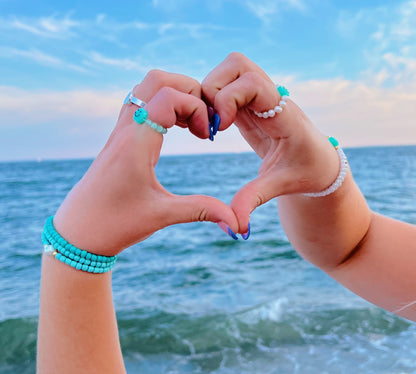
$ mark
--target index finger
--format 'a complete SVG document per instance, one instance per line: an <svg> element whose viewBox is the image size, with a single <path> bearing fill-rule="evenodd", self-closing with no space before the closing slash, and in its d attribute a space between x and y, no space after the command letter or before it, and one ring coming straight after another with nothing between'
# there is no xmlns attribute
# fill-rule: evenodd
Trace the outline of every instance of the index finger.
<svg viewBox="0 0 416 374"><path fill-rule="evenodd" d="M180 74L166 72L158 69L154 69L149 71L141 83L137 84L132 91L133 96L143 102L144 104L149 102L163 87L169 87L186 94L189 94L198 98L201 98L201 87L198 81L188 76ZM137 106L133 104L127 104L122 107L119 117L119 119L124 118L126 113L128 118L132 117L134 112L137 110ZM122 126L126 122L122 121L119 121L118 127ZM184 124L178 122L177 125L184 127Z"/></svg>
<svg viewBox="0 0 416 374"><path fill-rule="evenodd" d="M209 73L203 81L201 85L202 89L202 95L205 101L211 105L215 105L215 97L219 91L232 82L238 79L242 75L247 72L255 72L271 82L271 80L265 72L256 64L244 55L238 52L233 52L228 55L223 62L222 62Z"/></svg>

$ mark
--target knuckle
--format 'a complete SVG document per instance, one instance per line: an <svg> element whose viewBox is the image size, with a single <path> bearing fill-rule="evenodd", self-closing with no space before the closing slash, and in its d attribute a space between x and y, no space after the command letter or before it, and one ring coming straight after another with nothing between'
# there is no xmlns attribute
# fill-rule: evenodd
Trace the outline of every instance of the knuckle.
<svg viewBox="0 0 416 374"><path fill-rule="evenodd" d="M164 81L167 73L159 69L151 69L147 74L145 78L145 80L149 80L157 82L161 84L163 84Z"/></svg>
<svg viewBox="0 0 416 374"><path fill-rule="evenodd" d="M243 74L243 79L245 79L246 80L248 84L258 86L263 80L263 78L257 72L253 71L248 71Z"/></svg>
<svg viewBox="0 0 416 374"><path fill-rule="evenodd" d="M196 221L202 222L207 220L208 216L208 212L207 209L203 208L199 211L199 212L197 216L197 220Z"/></svg>
<svg viewBox="0 0 416 374"><path fill-rule="evenodd" d="M175 92L176 91L172 88L167 86L161 87L157 94L160 97L167 100L171 99Z"/></svg>
<svg viewBox="0 0 416 374"><path fill-rule="evenodd" d="M246 60L247 59L242 53L238 52L232 52L227 56L226 60L234 64L243 64Z"/></svg>

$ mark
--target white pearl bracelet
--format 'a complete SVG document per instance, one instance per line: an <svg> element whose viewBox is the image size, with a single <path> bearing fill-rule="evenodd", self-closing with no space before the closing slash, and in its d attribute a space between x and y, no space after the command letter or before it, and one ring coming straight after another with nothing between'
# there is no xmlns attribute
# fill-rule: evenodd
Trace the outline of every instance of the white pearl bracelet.
<svg viewBox="0 0 416 374"><path fill-rule="evenodd" d="M340 171L334 183L326 189L323 191L315 193L303 193L304 196L311 197L323 197L331 194L337 190L342 184L344 180L348 170L348 162L346 156L341 148L342 147L337 146L336 149L338 153L340 160Z"/></svg>

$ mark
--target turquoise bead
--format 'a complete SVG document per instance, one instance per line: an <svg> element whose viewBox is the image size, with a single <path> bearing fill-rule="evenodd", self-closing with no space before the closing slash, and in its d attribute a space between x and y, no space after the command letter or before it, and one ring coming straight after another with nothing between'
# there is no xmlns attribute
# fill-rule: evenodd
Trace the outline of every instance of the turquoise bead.
<svg viewBox="0 0 416 374"><path fill-rule="evenodd" d="M328 137L329 142L332 144L335 149L337 149L339 146L339 142L333 137Z"/></svg>
<svg viewBox="0 0 416 374"><path fill-rule="evenodd" d="M45 252L47 252L47 248L52 248L55 252L55 258L61 262L66 264L78 270L87 271L93 273L102 273L110 270L116 261L116 256L109 256L111 257L93 254L78 248L67 242L55 229L53 225L53 216L47 218L41 237ZM163 128L156 124L157 130L158 131Z"/></svg>
<svg viewBox="0 0 416 374"><path fill-rule="evenodd" d="M144 123L148 116L148 113L144 108L140 108L135 112L133 117L135 121L139 124L140 124Z"/></svg>
<svg viewBox="0 0 416 374"><path fill-rule="evenodd" d="M283 96L289 96L289 91L283 86L278 86L277 89L280 95Z"/></svg>

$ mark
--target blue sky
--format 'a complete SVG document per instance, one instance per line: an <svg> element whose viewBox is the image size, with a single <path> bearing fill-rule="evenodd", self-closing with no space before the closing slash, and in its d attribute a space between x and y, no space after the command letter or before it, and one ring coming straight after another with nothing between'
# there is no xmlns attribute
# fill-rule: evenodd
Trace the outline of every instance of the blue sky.
<svg viewBox="0 0 416 374"><path fill-rule="evenodd" d="M186 0L160 0L131 2L77 1L72 2L0 0L0 160L93 157L99 151L112 129L125 94L153 68L186 74L200 80L232 51L240 51L256 62L277 82L285 84L290 90L293 98L323 132L337 136L347 147L384 144L416 144L416 0L396 1L381 1L277 0L273 1L231 0L190 1ZM175 129L167 135L163 150L164 154L239 151L250 150L235 129L220 134L213 143L196 139L182 129Z"/></svg>

